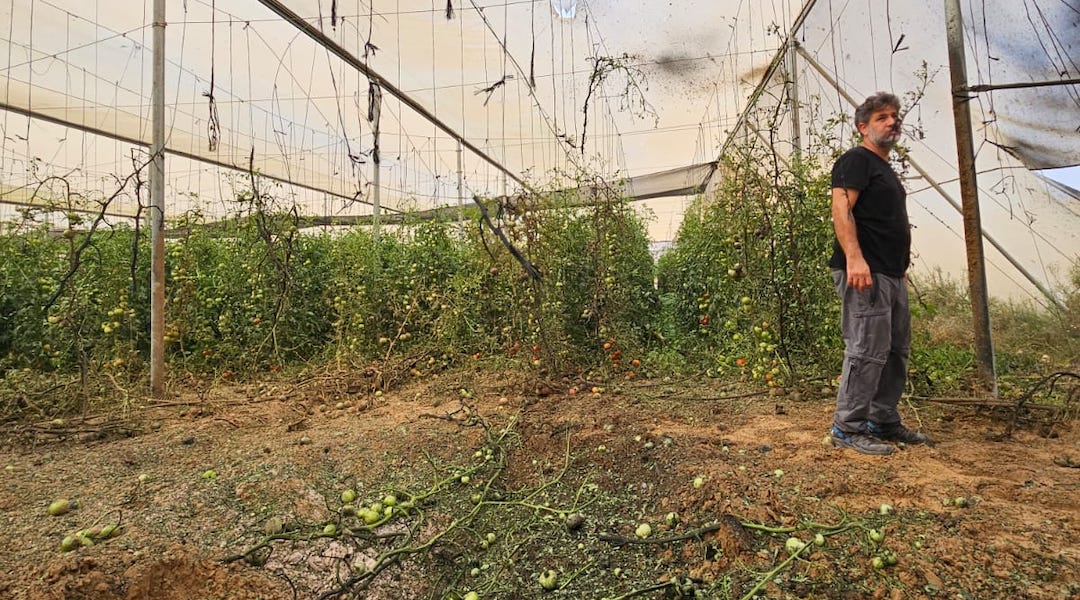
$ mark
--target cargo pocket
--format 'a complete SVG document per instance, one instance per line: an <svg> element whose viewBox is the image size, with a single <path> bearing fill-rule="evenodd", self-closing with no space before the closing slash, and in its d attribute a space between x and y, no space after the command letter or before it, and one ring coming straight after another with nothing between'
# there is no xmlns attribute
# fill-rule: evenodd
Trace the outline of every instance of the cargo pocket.
<svg viewBox="0 0 1080 600"><path fill-rule="evenodd" d="M846 324L850 329L844 332L844 336L848 343L847 353L875 363L884 364L891 349L892 341L891 310L879 304L875 306L860 306L851 311L851 317Z"/></svg>

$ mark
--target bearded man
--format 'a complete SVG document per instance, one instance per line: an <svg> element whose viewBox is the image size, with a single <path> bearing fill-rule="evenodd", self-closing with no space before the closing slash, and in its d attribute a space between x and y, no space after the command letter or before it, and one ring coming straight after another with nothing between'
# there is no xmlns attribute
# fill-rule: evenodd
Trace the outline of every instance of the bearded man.
<svg viewBox="0 0 1080 600"><path fill-rule="evenodd" d="M844 360L831 433L832 445L871 455L893 454L895 444L933 444L926 434L910 430L901 423L898 404L906 383L911 334L911 323L905 274L910 264L911 233L906 204L906 190L889 162L889 154L901 136L900 102L894 94L880 92L868 98L855 110L855 121L862 143L841 155L832 169L832 213L835 235L833 254L829 261L836 290L842 302L841 328L845 344Z"/></svg>

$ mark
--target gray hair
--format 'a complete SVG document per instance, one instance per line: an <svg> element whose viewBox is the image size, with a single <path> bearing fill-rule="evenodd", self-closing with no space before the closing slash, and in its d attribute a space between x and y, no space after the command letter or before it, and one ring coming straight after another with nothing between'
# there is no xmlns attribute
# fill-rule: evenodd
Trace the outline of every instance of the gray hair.
<svg viewBox="0 0 1080 600"><path fill-rule="evenodd" d="M900 103L898 98L893 94L886 92L879 92L867 98L861 105L856 108L854 115L856 126L864 123L868 123L870 118L873 113L888 107L896 109L899 113L900 107Z"/></svg>

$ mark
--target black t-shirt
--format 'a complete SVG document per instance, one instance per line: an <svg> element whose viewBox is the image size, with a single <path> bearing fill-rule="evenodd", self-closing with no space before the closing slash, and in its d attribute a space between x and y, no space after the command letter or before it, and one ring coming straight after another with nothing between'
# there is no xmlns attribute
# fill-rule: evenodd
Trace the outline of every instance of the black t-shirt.
<svg viewBox="0 0 1080 600"><path fill-rule="evenodd" d="M833 188L846 188L858 190L859 195L852 211L856 226L857 238L863 255L873 273L881 273L895 277L903 277L910 263L911 234L906 204L906 192L899 178L887 161L863 146L858 146L844 153L834 164L831 180ZM846 269L846 257L838 241L834 237L834 250L828 265L835 269Z"/></svg>

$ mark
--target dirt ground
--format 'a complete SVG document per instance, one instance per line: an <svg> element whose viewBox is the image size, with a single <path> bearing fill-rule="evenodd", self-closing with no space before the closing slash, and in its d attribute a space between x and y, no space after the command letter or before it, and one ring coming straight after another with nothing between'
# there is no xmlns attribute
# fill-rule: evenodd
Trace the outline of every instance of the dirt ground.
<svg viewBox="0 0 1080 600"><path fill-rule="evenodd" d="M1001 416L973 406L904 405L905 422L936 437L937 447L908 447L889 457L868 457L825 447L823 440L832 410L831 391L820 388L776 396L714 380L534 383L522 374L471 371L426 377L376 396L362 375L345 373L190 391L131 411L123 420L131 434L98 436L102 420L4 427L1 451L0 517L6 540L0 556L0 598L134 600L318 598L675 598L1080 598L1080 468L1080 430L1075 422L1047 429L1026 420L1007 438ZM378 528L348 527L340 514L346 488L372 503L388 493L417 501L413 513L382 505L391 517ZM120 534L62 553L60 540L82 529L120 523ZM79 506L60 516L47 515L48 504L65 497ZM536 575L551 569L559 578L555 591L545 592ZM810 544L791 559L784 542L793 535ZM325 532L326 523L338 523L347 534ZM585 518L579 528L568 523L573 512ZM391 550L407 535L409 552ZM641 523L650 523L652 534L639 537Z"/></svg>

